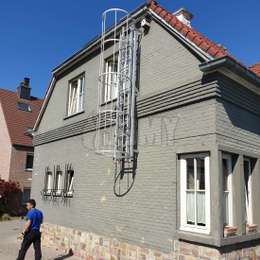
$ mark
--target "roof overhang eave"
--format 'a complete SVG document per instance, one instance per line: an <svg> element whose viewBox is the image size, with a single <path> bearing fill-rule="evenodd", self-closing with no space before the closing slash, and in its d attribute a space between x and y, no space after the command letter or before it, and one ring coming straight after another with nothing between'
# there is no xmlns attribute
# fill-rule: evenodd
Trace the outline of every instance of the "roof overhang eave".
<svg viewBox="0 0 260 260"><path fill-rule="evenodd" d="M62 70L70 64L71 64L75 61L80 57L97 45L101 44L100 43L101 38L101 34L100 34L95 37L87 44L80 50L66 60L62 63L53 69L51 73L56 74ZM143 12L148 9L147 4L143 4L129 14L129 19L133 19L139 15ZM113 28L115 27L111 27L106 33L107 34L109 34L113 32ZM120 23L119 25L120 27L124 25L125 21L125 17Z"/></svg>
<svg viewBox="0 0 260 260"><path fill-rule="evenodd" d="M260 77L259 77L249 69L238 62L232 58L228 56L224 56L224 57L219 58L200 64L199 67L202 72L207 73L215 71L220 70L223 68L225 68L246 80L260 88Z"/></svg>

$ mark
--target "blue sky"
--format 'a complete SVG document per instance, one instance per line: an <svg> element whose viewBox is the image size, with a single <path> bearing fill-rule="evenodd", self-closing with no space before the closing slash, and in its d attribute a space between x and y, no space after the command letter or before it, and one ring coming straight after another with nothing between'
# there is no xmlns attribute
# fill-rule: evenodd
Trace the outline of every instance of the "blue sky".
<svg viewBox="0 0 260 260"><path fill-rule="evenodd" d="M120 7L130 11L142 4L145 0L98 0L94 1L84 0L13 0L0 2L0 87L14 90L18 84L25 76L30 77L34 95L42 97L44 94L51 76L51 70L65 59L71 55L101 31L101 12L110 7ZM260 61L260 21L259 17L260 1L256 0L239 1L235 0L220 0L216 1L202 0L158 0L159 4L171 11L174 11L181 7L185 7L194 14L192 26L210 39L222 44L235 56L246 65L253 64Z"/></svg>

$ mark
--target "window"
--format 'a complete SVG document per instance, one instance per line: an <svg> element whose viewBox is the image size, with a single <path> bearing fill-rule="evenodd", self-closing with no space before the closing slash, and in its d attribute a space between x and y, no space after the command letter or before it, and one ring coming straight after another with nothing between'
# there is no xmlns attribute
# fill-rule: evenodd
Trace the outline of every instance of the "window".
<svg viewBox="0 0 260 260"><path fill-rule="evenodd" d="M118 73L117 75L118 69L118 55L116 55L114 56L109 58L105 60L105 69L104 78L103 101L105 103L117 98L118 82L117 83L118 77Z"/></svg>
<svg viewBox="0 0 260 260"><path fill-rule="evenodd" d="M21 110L22 111L28 112L32 112L32 109L30 105L26 103L21 102L17 102L17 109Z"/></svg>
<svg viewBox="0 0 260 260"><path fill-rule="evenodd" d="M50 195L52 193L53 181L53 177L52 173L47 166L45 173L45 177L44 192L45 195Z"/></svg>
<svg viewBox="0 0 260 260"><path fill-rule="evenodd" d="M195 154L189 155L181 156L180 165L181 197L181 229L187 231L191 231L205 233L209 233L210 217L210 199L209 166L209 156L206 154Z"/></svg>
<svg viewBox="0 0 260 260"><path fill-rule="evenodd" d="M25 168L26 170L30 170L30 171L33 169L33 165L34 155L30 153L29 152L26 156L26 164Z"/></svg>
<svg viewBox="0 0 260 260"><path fill-rule="evenodd" d="M224 226L233 226L233 203L232 184L232 156L229 154L223 154L222 157L222 171L223 181L224 207L223 205L224 211Z"/></svg>
<svg viewBox="0 0 260 260"><path fill-rule="evenodd" d="M247 158L244 158L244 174L245 190L245 194L246 214L246 218L247 224L252 225L253 223L253 219L252 199L252 164L251 159Z"/></svg>
<svg viewBox="0 0 260 260"><path fill-rule="evenodd" d="M65 195L70 196L74 195L73 194L73 190L74 192L73 188L74 176L74 171L71 167L70 165L69 167L67 167L65 179L64 191Z"/></svg>
<svg viewBox="0 0 260 260"><path fill-rule="evenodd" d="M62 172L59 166L57 166L55 175L54 184L54 185L53 189L56 196L61 195L62 191Z"/></svg>
<svg viewBox="0 0 260 260"><path fill-rule="evenodd" d="M69 82L69 93L68 102L67 115L69 116L80 112L83 111L83 107L84 91L84 77L83 75Z"/></svg>
<svg viewBox="0 0 260 260"><path fill-rule="evenodd" d="M24 204L26 204L30 198L31 190L31 188L27 187L29 188L25 188L23 189L22 202Z"/></svg>

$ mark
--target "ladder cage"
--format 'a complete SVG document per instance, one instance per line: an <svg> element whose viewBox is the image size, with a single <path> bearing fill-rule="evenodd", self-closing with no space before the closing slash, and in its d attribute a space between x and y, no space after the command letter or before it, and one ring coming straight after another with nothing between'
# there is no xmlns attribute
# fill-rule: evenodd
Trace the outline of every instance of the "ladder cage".
<svg viewBox="0 0 260 260"><path fill-rule="evenodd" d="M99 72L98 95L97 113L96 136L95 144L97 153L112 156L115 161L126 160L133 161L135 150L135 102L137 93L136 80L136 69L139 33L134 25L129 25L129 15L127 11L117 8L113 8L105 11L102 15L102 24L101 47ZM123 25L119 25L123 20Z"/></svg>

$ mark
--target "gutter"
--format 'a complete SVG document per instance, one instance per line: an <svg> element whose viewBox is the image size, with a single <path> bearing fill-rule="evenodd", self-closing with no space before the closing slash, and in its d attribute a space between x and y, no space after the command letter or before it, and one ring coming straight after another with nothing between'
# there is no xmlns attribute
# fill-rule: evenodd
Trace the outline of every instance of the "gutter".
<svg viewBox="0 0 260 260"><path fill-rule="evenodd" d="M225 56L220 58L211 61L205 62L199 65L200 70L205 73L209 73L223 68L223 67L228 69L232 72L250 82L258 87L260 87L260 77L259 77L245 66L238 62L233 58L229 56Z"/></svg>

